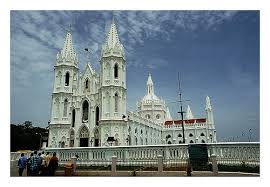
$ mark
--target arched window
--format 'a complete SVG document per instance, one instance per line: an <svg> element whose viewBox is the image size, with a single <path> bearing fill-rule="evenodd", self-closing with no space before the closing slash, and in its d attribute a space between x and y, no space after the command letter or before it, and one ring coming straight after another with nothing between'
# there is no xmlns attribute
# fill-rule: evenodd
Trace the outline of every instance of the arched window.
<svg viewBox="0 0 270 187"><path fill-rule="evenodd" d="M190 140L190 143L194 143L193 140Z"/></svg>
<svg viewBox="0 0 270 187"><path fill-rule="evenodd" d="M135 128L135 133L137 133L137 128Z"/></svg>
<svg viewBox="0 0 270 187"><path fill-rule="evenodd" d="M115 112L118 112L118 102L119 98L117 93L116 92L114 98L115 96Z"/></svg>
<svg viewBox="0 0 270 187"><path fill-rule="evenodd" d="M166 136L166 140L167 139L171 138L171 135L170 134Z"/></svg>
<svg viewBox="0 0 270 187"><path fill-rule="evenodd" d="M203 140L200 142L205 143L205 141Z"/></svg>
<svg viewBox="0 0 270 187"><path fill-rule="evenodd" d="M205 136L204 133L199 134L202 136Z"/></svg>
<svg viewBox="0 0 270 187"><path fill-rule="evenodd" d="M180 144L183 142L180 140L179 143Z"/></svg>
<svg viewBox="0 0 270 187"><path fill-rule="evenodd" d="M145 117L145 118L150 119L151 117L148 113Z"/></svg>
<svg viewBox="0 0 270 187"><path fill-rule="evenodd" d="M141 134L143 134L143 130L141 128Z"/></svg>
<svg viewBox="0 0 270 187"><path fill-rule="evenodd" d="M114 66L114 78L118 78L118 65L117 62Z"/></svg>
<svg viewBox="0 0 270 187"><path fill-rule="evenodd" d="M85 100L83 103L82 107L83 109L82 122L87 122L88 121L89 105L87 101Z"/></svg>
<svg viewBox="0 0 270 187"><path fill-rule="evenodd" d="M171 144L171 141L168 141L168 144Z"/></svg>
<svg viewBox="0 0 270 187"><path fill-rule="evenodd" d="M135 145L138 145L138 141L136 136L135 139Z"/></svg>
<svg viewBox="0 0 270 187"><path fill-rule="evenodd" d="M99 124L99 107L97 105L96 110L96 126L100 125Z"/></svg>
<svg viewBox="0 0 270 187"><path fill-rule="evenodd" d="M88 89L89 87L89 83L88 79L86 79L85 84L85 89Z"/></svg>
<svg viewBox="0 0 270 187"><path fill-rule="evenodd" d="M69 86L69 80L70 76L68 71L65 76L65 86Z"/></svg>
<svg viewBox="0 0 270 187"><path fill-rule="evenodd" d="M178 137L182 137L182 135L180 134L178 134Z"/></svg>
<svg viewBox="0 0 270 187"><path fill-rule="evenodd" d="M76 126L75 125L75 109L73 109L72 112L72 127Z"/></svg>
<svg viewBox="0 0 270 187"><path fill-rule="evenodd" d="M67 112L68 104L68 100L66 98L64 101L64 107L63 116L66 117L67 117Z"/></svg>
<svg viewBox="0 0 270 187"><path fill-rule="evenodd" d="M193 137L193 134L191 133L190 132L189 137Z"/></svg>

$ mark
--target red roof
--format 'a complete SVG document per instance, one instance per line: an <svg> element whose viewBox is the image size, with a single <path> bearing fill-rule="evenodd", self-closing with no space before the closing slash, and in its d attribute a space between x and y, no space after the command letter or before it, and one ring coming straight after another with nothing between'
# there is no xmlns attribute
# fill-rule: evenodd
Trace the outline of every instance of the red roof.
<svg viewBox="0 0 270 187"><path fill-rule="evenodd" d="M206 122L206 118L198 118L200 119L195 119L183 120L185 125L192 124L196 123L194 122L199 123L204 123ZM168 121L165 121L165 124L163 125L172 125L173 123L177 125L178 124L182 124L182 120L172 120Z"/></svg>

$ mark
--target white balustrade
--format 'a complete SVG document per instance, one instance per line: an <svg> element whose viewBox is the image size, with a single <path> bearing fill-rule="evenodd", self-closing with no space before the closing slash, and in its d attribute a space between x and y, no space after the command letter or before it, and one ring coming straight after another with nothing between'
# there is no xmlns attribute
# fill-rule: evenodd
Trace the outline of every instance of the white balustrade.
<svg viewBox="0 0 270 187"><path fill-rule="evenodd" d="M56 152L59 159L60 164L70 161L73 156L78 155L78 163L88 164L103 161L101 162L108 163L112 160L112 156L116 156L118 160L124 161L135 160L144 160L157 159L157 155L162 155L164 159L168 159L185 160L188 158L188 144L178 144L176 145L154 145L132 146L124 146L102 147L84 147L62 148L46 148L44 152ZM208 156L215 155L218 162L223 159L224 160L237 160L237 162L254 163L257 165L260 165L260 143L254 143L250 142L246 143L244 142L234 143L229 142L227 143L211 143L207 144L208 150ZM21 153L13 152L10 156L10 160L18 160ZM27 157L29 157L31 153L27 153Z"/></svg>

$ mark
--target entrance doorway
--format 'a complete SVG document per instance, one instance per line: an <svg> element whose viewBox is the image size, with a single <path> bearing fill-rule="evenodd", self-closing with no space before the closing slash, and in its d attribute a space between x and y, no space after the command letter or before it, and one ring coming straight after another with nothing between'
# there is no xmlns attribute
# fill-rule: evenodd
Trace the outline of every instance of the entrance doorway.
<svg viewBox="0 0 270 187"><path fill-rule="evenodd" d="M89 138L80 138L80 147L88 147L88 144Z"/></svg>
<svg viewBox="0 0 270 187"><path fill-rule="evenodd" d="M89 145L88 146L89 138L89 133L88 129L84 126L81 130L80 135L80 147L88 147Z"/></svg>

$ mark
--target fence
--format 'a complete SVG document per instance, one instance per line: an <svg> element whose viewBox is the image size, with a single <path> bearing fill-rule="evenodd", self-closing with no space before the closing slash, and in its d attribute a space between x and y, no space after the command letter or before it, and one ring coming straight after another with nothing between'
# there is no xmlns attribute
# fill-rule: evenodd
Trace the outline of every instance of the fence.
<svg viewBox="0 0 270 187"><path fill-rule="evenodd" d="M189 144L175 144L173 145L155 145L133 146L98 147L88 147L84 148L80 147L68 148L46 148L45 152L56 152L59 159L59 165L61 166L70 161L75 155L79 155L76 164L78 169L83 169L84 168L96 170L137 170L160 171L158 170L167 171L187 171L189 164ZM218 170L221 171L240 171L255 172L259 173L260 159L260 147L259 143L251 142L246 143L246 142L233 143L213 143L207 144L207 153L208 159L206 163L202 164L200 160L195 162L190 163L193 171L203 171L201 170L212 171ZM19 158L20 153L11 153L11 161ZM113 164L115 161L115 167Z"/></svg>

